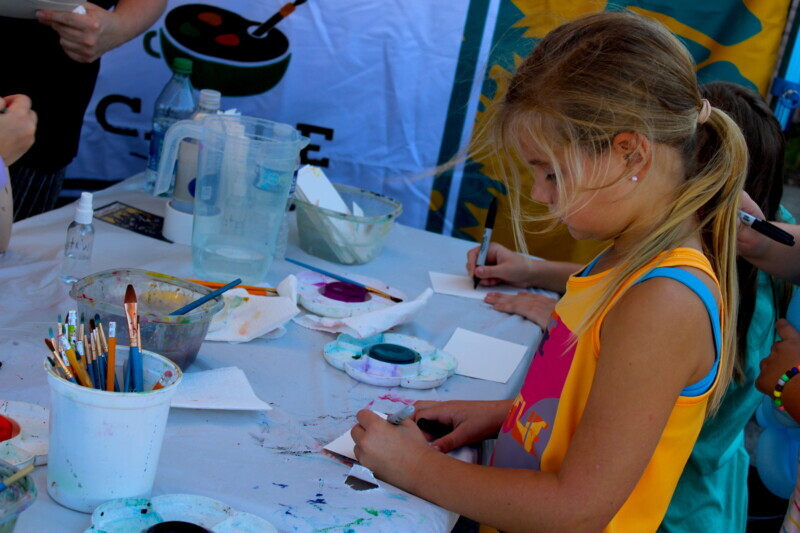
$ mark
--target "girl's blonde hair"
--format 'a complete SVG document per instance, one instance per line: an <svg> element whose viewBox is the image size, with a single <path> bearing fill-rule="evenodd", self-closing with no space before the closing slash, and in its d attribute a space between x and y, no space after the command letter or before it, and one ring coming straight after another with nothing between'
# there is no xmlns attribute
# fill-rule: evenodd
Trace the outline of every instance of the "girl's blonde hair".
<svg viewBox="0 0 800 533"><path fill-rule="evenodd" d="M730 380L734 363L737 298L735 247L738 208L747 164L746 146L737 125L724 113L712 107L705 121L693 61L682 44L660 23L631 13L603 11L564 24L547 34L520 66L510 82L506 95L491 111L484 130L477 133L470 152L477 158L495 151L508 189L517 249L527 252L521 225L532 218L520 211L521 159L520 137L524 137L553 162L557 186L557 210L547 217L554 221L566 212L578 209L602 186L595 182L603 168L587 176L581 174L582 162L603 160L600 156L609 152L616 134L634 131L648 139L652 145L668 146L680 155L684 179L665 212L653 213L653 233L625 255L574 333L579 336L590 328L627 279L663 252L675 248L688 237L684 223L697 217L705 251L720 282L725 324L718 384L711 398L709 412L714 412ZM574 191L563 190L563 175L567 172L578 185ZM641 163L648 164L652 153L637 152ZM632 178L633 170L618 177L619 181ZM560 168L557 161L562 160L566 168Z"/></svg>

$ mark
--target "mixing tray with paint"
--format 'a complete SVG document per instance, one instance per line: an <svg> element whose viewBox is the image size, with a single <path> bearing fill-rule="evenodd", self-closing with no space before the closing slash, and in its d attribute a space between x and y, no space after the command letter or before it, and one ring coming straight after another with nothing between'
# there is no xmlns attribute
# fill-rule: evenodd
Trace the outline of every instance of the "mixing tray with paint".
<svg viewBox="0 0 800 533"><path fill-rule="evenodd" d="M257 516L235 510L221 502L204 496L185 494L169 494L146 498L126 498L109 501L96 508L92 515L92 526L84 533L127 533L148 531L158 524L182 522L188 525L183 529L188 532L192 530L189 525L199 526L214 533L277 533L277 529L267 521ZM181 531L177 527L171 531Z"/></svg>
<svg viewBox="0 0 800 533"><path fill-rule="evenodd" d="M323 317L340 318L355 316L368 312L378 310L395 304L390 300L368 292L357 285L336 280L318 272L308 271L303 271L297 274L298 303L312 313ZM378 280L363 276L353 275L349 277L357 282L377 289L402 300L406 299L406 295Z"/></svg>
<svg viewBox="0 0 800 533"><path fill-rule="evenodd" d="M401 334L383 333L360 339L343 333L334 341L327 344L323 352L325 360L334 367L345 372L356 380L372 385L390 387L398 386L416 389L428 389L437 387L445 382L456 371L457 361L454 357L419 338Z"/></svg>

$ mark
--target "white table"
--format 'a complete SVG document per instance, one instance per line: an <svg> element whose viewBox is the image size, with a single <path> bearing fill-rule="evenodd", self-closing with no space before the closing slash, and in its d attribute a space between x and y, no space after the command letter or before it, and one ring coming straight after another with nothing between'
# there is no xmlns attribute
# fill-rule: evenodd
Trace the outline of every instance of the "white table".
<svg viewBox="0 0 800 533"><path fill-rule="evenodd" d="M255 514L273 523L281 531L449 531L458 516L394 488L357 492L343 483L349 469L321 452L322 446L352 426L355 413L373 401L384 402L397 398L426 399L508 399L517 393L529 363L531 350L506 385L456 376L437 389L426 391L375 387L357 382L324 362L321 348L335 336L290 323L283 338L239 344L205 342L191 371L238 365L245 371L256 393L275 408L268 412L232 412L171 409L153 494L196 493L220 500L234 508ZM75 210L72 205L15 224L9 252L0 261L0 398L49 406L49 392L42 364L46 349L42 340L59 315L76 306L58 277L66 229ZM380 257L366 265L351 267L330 264L299 251L295 234L290 234L289 256L332 271L372 276L398 288L413 298L429 286L428 271L463 273L466 251L474 244L396 224ZM480 301L436 294L413 322L399 327L397 332L418 336L443 348L457 326L534 347L541 334L537 326L519 317L496 312ZM118 267L144 268L184 277L192 277L190 247L148 238L95 220L94 271ZM91 517L57 505L46 493L46 467L39 467L33 474L39 493L38 501L19 518L17 533L78 532L88 528ZM118 200L163 216L164 201L140 191L140 175L96 194L94 207ZM274 284L300 268L280 260L272 267L267 280Z"/></svg>

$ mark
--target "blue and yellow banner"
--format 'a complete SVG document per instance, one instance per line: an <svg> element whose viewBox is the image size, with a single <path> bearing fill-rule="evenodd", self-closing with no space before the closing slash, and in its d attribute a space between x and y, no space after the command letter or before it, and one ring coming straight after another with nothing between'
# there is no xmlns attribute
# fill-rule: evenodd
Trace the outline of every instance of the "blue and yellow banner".
<svg viewBox="0 0 800 533"><path fill-rule="evenodd" d="M484 71L484 78L474 119L475 130L485 120L484 113L487 104L502 97L505 91L505 83L520 62L546 33L563 22L592 11L626 9L658 20L670 28L685 45L695 59L699 81L727 80L753 88L766 95L778 56L790 0L718 0L710 3L685 0L644 0L614 3L567 0L500 0L496 6L496 19ZM427 229L434 231L450 231L454 236L478 241L492 195L502 195L506 192L496 178L491 160L470 161L456 171L438 176L433 186ZM537 255L551 259L585 261L597 251L597 244L574 242L564 230L528 237L529 250ZM478 46L468 40L470 25L480 28L480 17L488 13L486 1L472 1L459 64L476 64L482 61L477 54ZM502 210L492 238L510 247L514 245L506 210ZM462 136L463 127L445 131L439 163L445 162L456 152L448 151L448 139ZM467 92L455 85L449 109L467 109Z"/></svg>

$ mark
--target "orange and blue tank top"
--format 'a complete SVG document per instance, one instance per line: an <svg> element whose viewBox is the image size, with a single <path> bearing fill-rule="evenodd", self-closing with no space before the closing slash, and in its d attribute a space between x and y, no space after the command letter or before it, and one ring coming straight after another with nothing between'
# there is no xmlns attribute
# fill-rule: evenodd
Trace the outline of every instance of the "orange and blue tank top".
<svg viewBox="0 0 800 533"><path fill-rule="evenodd" d="M581 272L569 278L566 292L556 307L540 344L533 357L523 385L512 406L500 431L491 461L492 466L533 469L548 472L559 471L572 437L580 421L591 387L600 350L600 331L604 318L620 296L615 296L604 309L596 322L574 343L572 332L587 308L588 299L596 296L602 291L596 290L610 276L611 270L591 275L589 271L594 262ZM717 357L712 369L703 380L684 389L677 400L655 451L644 473L625 503L603 531L607 532L656 531L666 511L676 485L705 419L709 398L716 385L717 369L719 365L722 327L719 308L710 291L695 275L677 267L695 267L718 283L708 260L698 250L679 248L662 254L632 276L622 289L652 277L671 277L690 287L706 304L717 347Z"/></svg>

